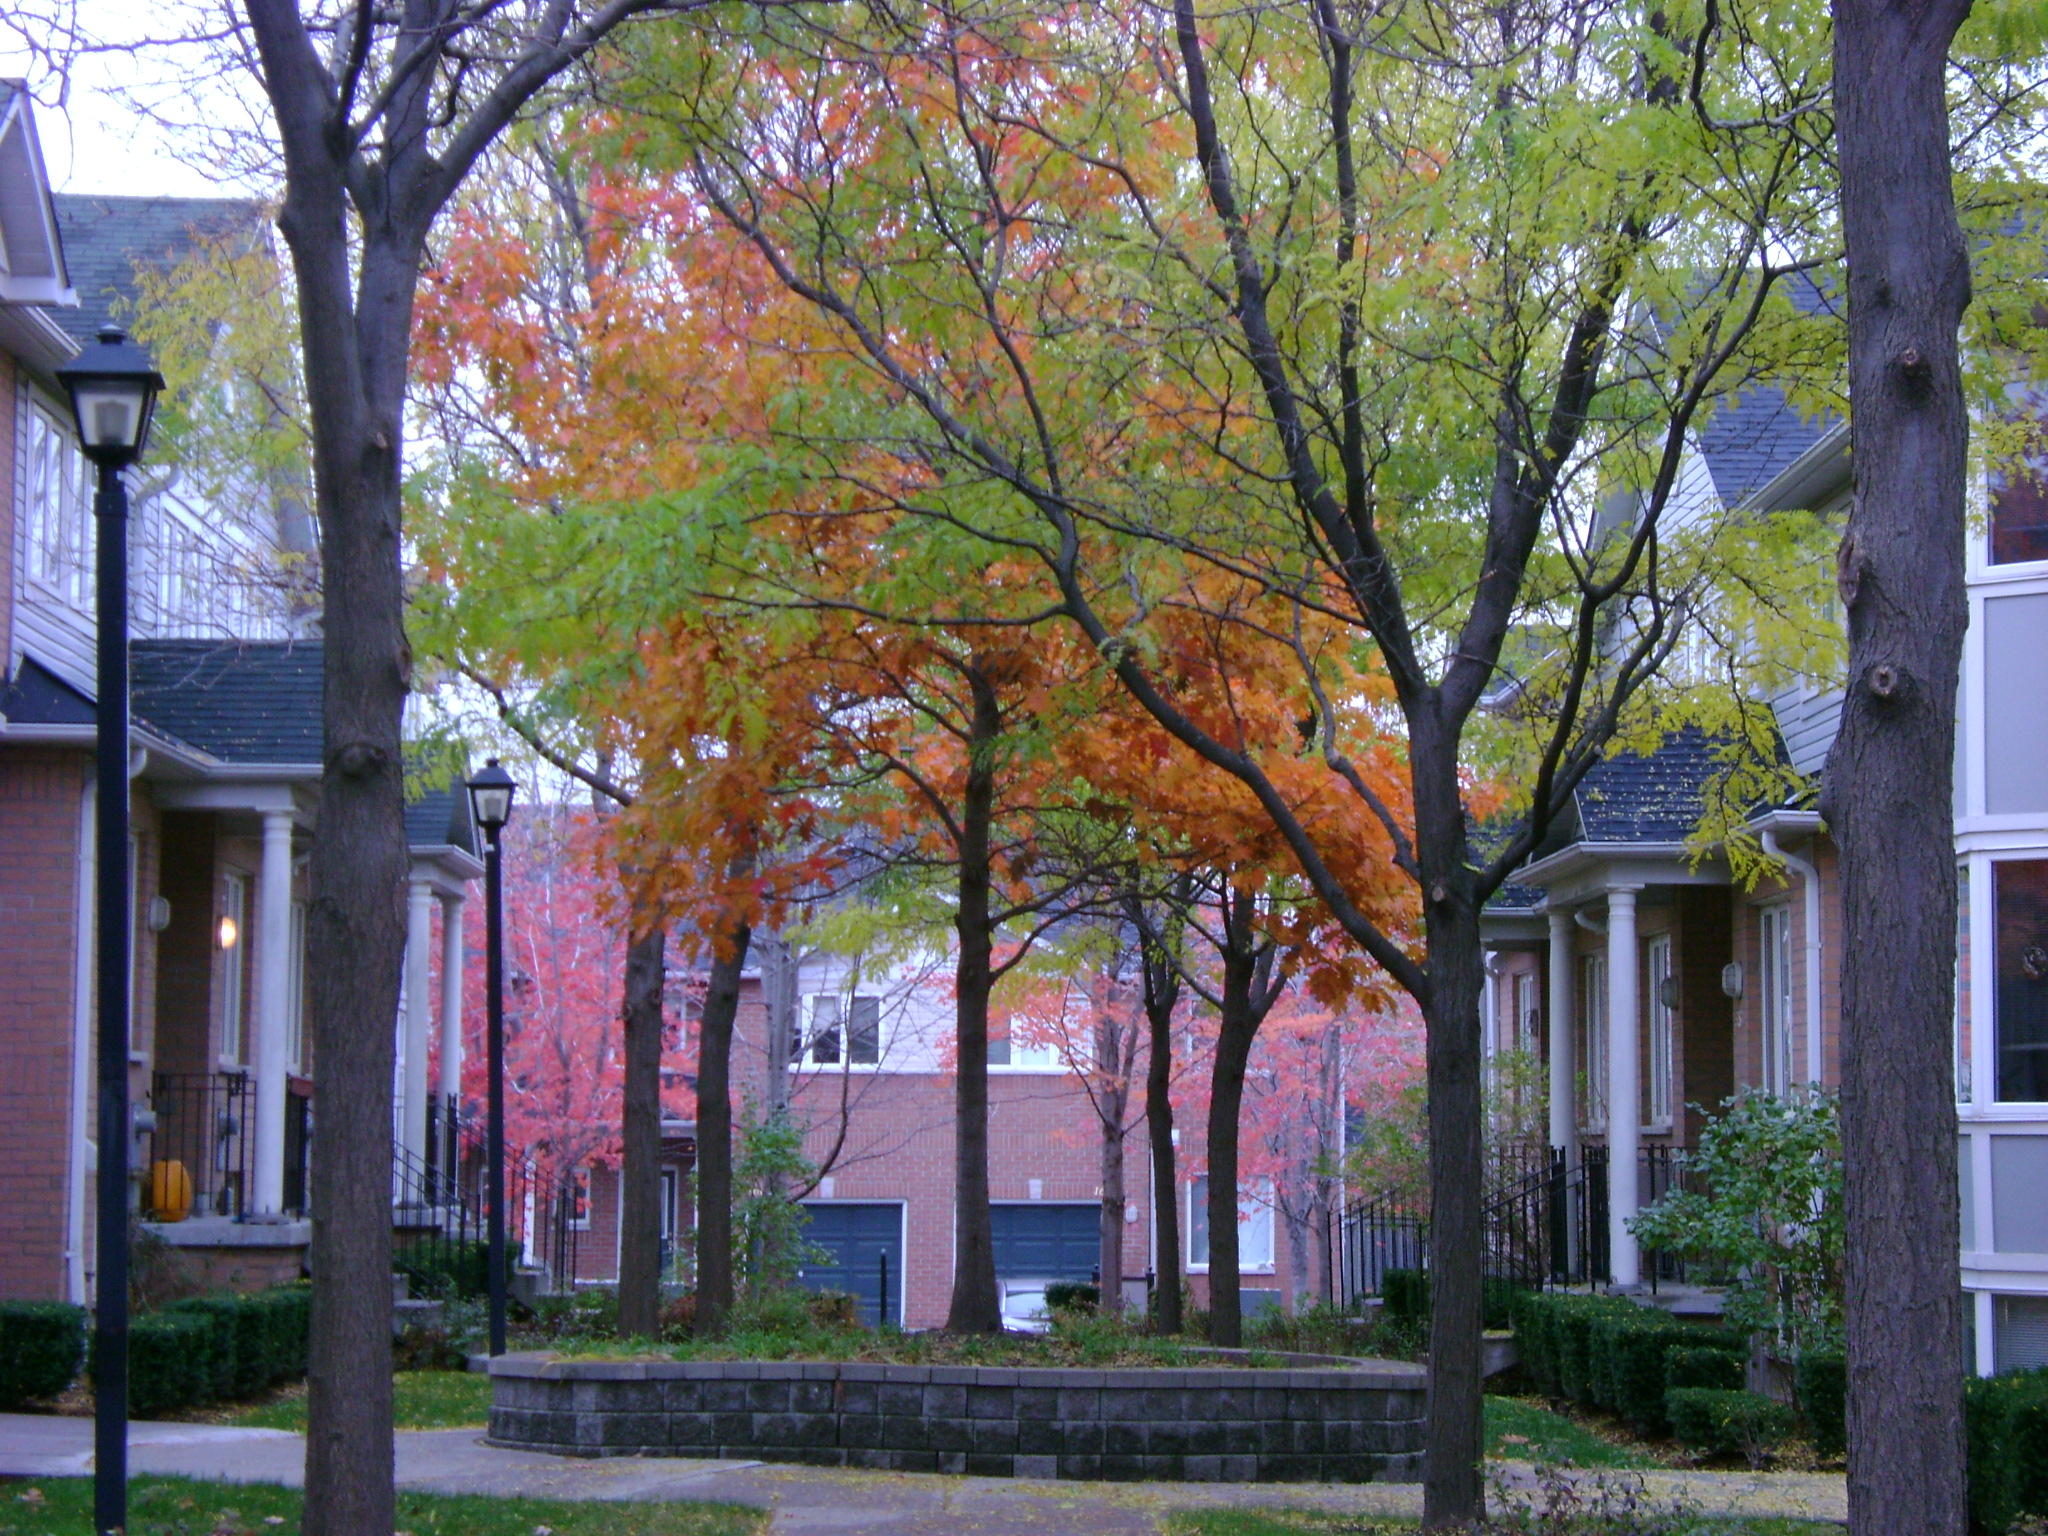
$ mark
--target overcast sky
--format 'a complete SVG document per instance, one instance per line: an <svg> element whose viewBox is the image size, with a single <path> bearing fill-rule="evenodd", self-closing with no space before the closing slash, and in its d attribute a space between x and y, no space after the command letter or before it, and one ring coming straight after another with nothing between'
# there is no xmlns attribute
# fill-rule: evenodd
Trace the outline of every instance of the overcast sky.
<svg viewBox="0 0 2048 1536"><path fill-rule="evenodd" d="M155 50L78 56L70 71L68 95L23 52L9 50L10 39L0 30L0 76L29 78L36 101L36 122L53 190L74 193L192 196L245 195L265 189L226 179L205 165L205 145L141 115L123 93L140 91L178 108L189 105L189 98L169 85L170 68L151 68ZM89 25L126 29L128 25L165 27L171 8L129 0L91 0Z"/></svg>

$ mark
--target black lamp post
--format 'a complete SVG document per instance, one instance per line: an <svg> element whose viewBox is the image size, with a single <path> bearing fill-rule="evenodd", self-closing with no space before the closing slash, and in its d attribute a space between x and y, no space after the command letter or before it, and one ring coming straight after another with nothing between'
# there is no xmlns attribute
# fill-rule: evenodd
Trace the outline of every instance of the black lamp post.
<svg viewBox="0 0 2048 1536"><path fill-rule="evenodd" d="M503 1355L506 1345L506 1268L505 1264L503 935L501 834L510 819L516 783L493 757L484 769L466 783L474 820L486 834L487 995L487 1048L488 1090L486 1191L488 1228L489 1354Z"/></svg>
<svg viewBox="0 0 2048 1536"><path fill-rule="evenodd" d="M57 372L70 397L81 446L96 467L97 728L96 761L97 1219L94 1361L95 1417L95 1531L102 1533L126 1531L126 1443L128 1367L128 1211L131 1121L128 1082L130 1025L131 913L129 909L129 704L127 578L127 493L120 472L142 456L162 378L146 355L115 326L106 326L94 344Z"/></svg>

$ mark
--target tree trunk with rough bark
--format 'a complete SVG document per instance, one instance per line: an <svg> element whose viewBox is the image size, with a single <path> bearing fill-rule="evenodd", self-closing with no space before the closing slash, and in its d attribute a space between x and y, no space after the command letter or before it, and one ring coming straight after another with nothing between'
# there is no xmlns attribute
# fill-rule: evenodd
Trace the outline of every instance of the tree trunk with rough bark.
<svg viewBox="0 0 2048 1536"><path fill-rule="evenodd" d="M1098 1290L1100 1311L1103 1316L1118 1315L1122 1309L1124 1211L1127 1199L1124 1113L1127 1095L1124 1091L1105 1092L1099 1109L1101 1194L1099 1225Z"/></svg>
<svg viewBox="0 0 2048 1536"><path fill-rule="evenodd" d="M1971 293L1967 252L1955 215L1945 93L1947 48L1969 8L1965 0L1834 0L1834 106L1847 260L1854 500L1837 565L1850 642L1842 725L1826 766L1821 807L1840 850L1843 888L1842 1073L1850 1529L1862 1535L1959 1536L1966 1526L1956 1113L1951 1069L1957 905L1952 794L1958 675L1967 611L1964 569L1967 426L1957 335Z"/></svg>
<svg viewBox="0 0 2048 1536"><path fill-rule="evenodd" d="M996 693L976 667L965 672L974 701L968 741L969 764L961 808L956 923L959 945L956 985L955 1274L946 1327L951 1332L993 1334L1001 1328L993 1255L988 1176L988 1031L993 972L992 866L991 848L996 786L996 751L1002 723Z"/></svg>
<svg viewBox="0 0 2048 1536"><path fill-rule="evenodd" d="M1148 1039L1146 1122L1150 1146L1156 1258L1154 1284L1154 1327L1163 1334L1178 1335L1183 1329L1181 1249L1177 1163L1171 1098L1173 1021L1179 995L1180 979L1168 956L1157 955L1148 939L1145 947L1144 968Z"/></svg>
<svg viewBox="0 0 2048 1536"><path fill-rule="evenodd" d="M666 927L657 924L634 939L627 954L623 1010L624 1067L619 1276L619 1332L626 1337L654 1337L659 1330L661 1248L661 1064L664 1017Z"/></svg>
<svg viewBox="0 0 2048 1536"><path fill-rule="evenodd" d="M694 1331L698 1337L714 1337L727 1325L734 1300L732 1111L730 1087L731 1048L738 1008L741 978L751 935L747 924L739 924L731 935L729 952L715 954L700 1018L697 1135L697 1286Z"/></svg>
<svg viewBox="0 0 2048 1536"><path fill-rule="evenodd" d="M1231 972L1226 971L1223 1010L1215 1052L1207 1133L1208 1184L1206 1207L1209 1232L1209 1343L1227 1348L1242 1345L1241 1274L1239 1235L1239 1128L1244 1078L1258 1022L1248 1017L1249 963L1241 965L1247 984L1233 988Z"/></svg>

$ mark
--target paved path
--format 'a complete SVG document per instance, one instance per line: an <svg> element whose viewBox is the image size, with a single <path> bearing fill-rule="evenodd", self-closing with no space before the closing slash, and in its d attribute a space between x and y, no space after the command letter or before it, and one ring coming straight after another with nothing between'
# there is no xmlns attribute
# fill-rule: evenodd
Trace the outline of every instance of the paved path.
<svg viewBox="0 0 2048 1536"><path fill-rule="evenodd" d="M773 1511L775 1536L858 1536L868 1532L923 1536L1157 1536L1162 1516L1177 1508L1259 1505L1411 1517L1420 1513L1420 1489L1413 1485L1106 1484L824 1470L748 1462L655 1458L582 1460L500 1449L482 1444L476 1429L405 1432L396 1436L399 1486L418 1491L583 1500L648 1501L694 1499L736 1502ZM181 1423L136 1423L130 1427L130 1472L297 1486L303 1478L303 1437L283 1431ZM1839 1474L1641 1473L1647 1498L1662 1505L1678 1499L1704 1512L1844 1520L1844 1480ZM84 1476L91 1470L91 1421L79 1418L0 1414L0 1476ZM1509 1486L1528 1487L1533 1479L1525 1464L1502 1463L1496 1472Z"/></svg>

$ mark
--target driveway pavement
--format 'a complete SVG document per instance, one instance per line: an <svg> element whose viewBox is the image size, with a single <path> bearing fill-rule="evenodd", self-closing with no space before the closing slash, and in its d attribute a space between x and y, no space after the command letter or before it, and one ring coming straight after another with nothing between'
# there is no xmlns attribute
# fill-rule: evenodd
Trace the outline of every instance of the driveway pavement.
<svg viewBox="0 0 2048 1536"><path fill-rule="evenodd" d="M398 1485L418 1491L578 1500L717 1500L772 1510L776 1536L883 1533L917 1536L1157 1536L1162 1517L1173 1509L1260 1505L1412 1517L1420 1513L1420 1489L1413 1485L1110 1484L861 1472L682 1458L572 1459L489 1447L474 1429L403 1432L396 1437ZM298 1486L303 1476L304 1437L285 1431L180 1423L135 1423L130 1428L130 1472ZM1663 1504L1679 1499L1702 1512L1844 1520L1844 1482L1839 1474L1651 1472L1641 1475L1648 1500ZM0 1414L0 1476L85 1476L92 1470L92 1422L79 1418ZM1511 1488L1528 1488L1534 1480L1525 1464L1501 1463L1496 1474Z"/></svg>

